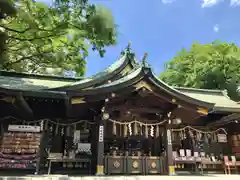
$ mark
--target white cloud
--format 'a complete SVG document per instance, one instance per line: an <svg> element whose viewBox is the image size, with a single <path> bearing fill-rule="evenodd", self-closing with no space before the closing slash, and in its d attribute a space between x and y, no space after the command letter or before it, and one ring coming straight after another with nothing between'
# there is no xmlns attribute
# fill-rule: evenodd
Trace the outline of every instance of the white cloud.
<svg viewBox="0 0 240 180"><path fill-rule="evenodd" d="M219 3L225 1L223 0L202 0L202 5L201 6L202 8L211 7ZM230 2L230 6L240 6L240 0L229 0Z"/></svg>
<svg viewBox="0 0 240 180"><path fill-rule="evenodd" d="M213 7L215 5L216 5L221 2L226 1L226 0L200 0L202 1L201 6L202 8ZM240 0L227 0L230 4L230 6L236 7L234 6L240 6ZM176 1L177 0L161 0L163 4L170 4Z"/></svg>
<svg viewBox="0 0 240 180"><path fill-rule="evenodd" d="M202 8L211 7L217 4L223 0L202 0L203 2L201 6Z"/></svg>
<svg viewBox="0 0 240 180"><path fill-rule="evenodd" d="M219 30L219 25L217 23L215 26L214 24L213 30L214 32L218 32Z"/></svg>
<svg viewBox="0 0 240 180"><path fill-rule="evenodd" d="M162 0L162 3L165 4L170 4L174 2L176 0Z"/></svg>
<svg viewBox="0 0 240 180"><path fill-rule="evenodd" d="M230 6L236 6L240 5L240 0L231 0L230 2Z"/></svg>

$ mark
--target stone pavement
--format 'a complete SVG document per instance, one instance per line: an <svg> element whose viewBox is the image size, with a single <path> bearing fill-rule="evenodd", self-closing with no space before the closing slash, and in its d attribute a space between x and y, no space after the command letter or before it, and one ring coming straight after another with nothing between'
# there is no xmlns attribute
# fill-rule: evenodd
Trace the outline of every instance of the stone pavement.
<svg viewBox="0 0 240 180"><path fill-rule="evenodd" d="M240 180L240 175L214 175L194 176L106 176L98 177L94 176L76 177L72 177L61 175L52 175L48 176L42 175L44 176L35 176L15 177L0 177L0 180L145 180L151 178L151 180L157 180L161 179L168 180L180 180L184 178L184 180L203 180L201 179L210 180L224 180L226 178L233 180Z"/></svg>

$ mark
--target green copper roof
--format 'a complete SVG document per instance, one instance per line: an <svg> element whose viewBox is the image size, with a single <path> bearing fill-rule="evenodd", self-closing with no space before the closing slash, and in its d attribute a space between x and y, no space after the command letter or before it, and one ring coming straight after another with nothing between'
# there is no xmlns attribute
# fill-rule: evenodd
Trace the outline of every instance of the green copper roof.
<svg viewBox="0 0 240 180"><path fill-rule="evenodd" d="M64 86L58 89L61 90L67 90L84 89L89 88L93 86L98 85L105 84L105 82L116 76L129 64L131 64L131 67L132 65L134 70L138 65L139 67L139 63L136 59L135 55L132 51L129 46L125 49L125 50L121 52L121 57L110 66L103 71L92 76L88 78L84 79L80 81L77 81L69 85Z"/></svg>
<svg viewBox="0 0 240 180"><path fill-rule="evenodd" d="M72 84L73 83L68 81L50 80L46 80L35 78L24 78L16 77L0 76L0 86L1 88L19 90L41 90L55 88Z"/></svg>
<svg viewBox="0 0 240 180"><path fill-rule="evenodd" d="M95 94L102 93L107 93L117 91L124 91L125 88L130 87L131 87L142 79L149 81L150 83L155 85L156 89L160 88L158 89L161 90L155 93L160 93L164 92L168 94L170 98L177 98L178 100L182 100L188 103L196 105L200 107L211 109L214 105L215 104L204 101L203 101L187 96L179 91L169 86L157 78L152 71L150 67L142 66L137 69L131 73L125 76L120 79L101 86L96 87L94 88L86 89L83 91L78 91L78 94L85 95Z"/></svg>
<svg viewBox="0 0 240 180"><path fill-rule="evenodd" d="M182 98L190 99L194 99L200 102L207 103L215 104L214 110L219 111L240 112L240 104L230 99L229 98L224 91L216 90L208 90L187 88L175 87L171 87L159 79L152 71L149 65L144 59L141 64L137 61L135 55L132 51L129 46L121 53L121 57L110 66L103 71L91 77L85 79L75 78L68 78L55 76L51 76L31 74L10 72L0 71L0 88L4 89L21 90L25 91L46 92L67 92L68 90L79 91L96 91L101 89L105 89L113 87L117 85L123 84L139 76L139 74L146 70L145 76L149 76L158 87L165 90L171 94L174 94ZM131 70L125 71L118 76L119 74L128 64L131 64L132 68ZM104 83L109 80L113 81L109 83Z"/></svg>
<svg viewBox="0 0 240 180"><path fill-rule="evenodd" d="M138 62L135 56L130 47L127 47L121 54L120 58L116 61L110 66L103 71L95 75L88 78L83 79L77 78L68 78L55 76L51 76L34 74L20 73L12 72L0 71L0 87L2 88L20 90L55 90L53 91L60 90L60 91L67 90L68 88L77 89L87 88L96 84L103 83L107 80L113 77L119 73L129 62L134 68L138 66Z"/></svg>
<svg viewBox="0 0 240 180"><path fill-rule="evenodd" d="M102 78L112 72L113 72L123 64L127 57L127 56L125 53L122 57L103 71L92 76L83 80L76 82L71 84L71 86L73 86L85 83L91 81L95 79Z"/></svg>
<svg viewBox="0 0 240 180"><path fill-rule="evenodd" d="M109 87L115 86L115 85L123 83L131 79L132 79L141 73L142 69L142 67L140 67L134 70L134 71L123 77L122 78L107 84L102 85L95 88L94 89L104 88Z"/></svg>
<svg viewBox="0 0 240 180"><path fill-rule="evenodd" d="M199 101L214 104L214 106L213 110L218 111L219 111L240 112L240 104L236 102L231 100L224 92L225 91L217 90L197 89L191 88L173 87L169 86L164 82L158 79L158 77L151 70L149 71L153 74L152 75L158 82L162 87L167 87L171 91L179 94L180 95L186 96ZM142 66L137 69L136 70L120 79L107 84L102 85L95 88L89 88L93 90L94 90L106 88L110 88L115 86L126 82L138 76L142 71L144 67L143 68Z"/></svg>
<svg viewBox="0 0 240 180"><path fill-rule="evenodd" d="M207 102L214 103L215 104L214 109L216 110L223 111L229 109L231 109L231 111L238 112L240 112L240 105L239 103L232 100L228 97L224 91L218 90L212 90L200 89L188 88L176 87L175 89L179 90L181 92L186 95L199 100Z"/></svg>

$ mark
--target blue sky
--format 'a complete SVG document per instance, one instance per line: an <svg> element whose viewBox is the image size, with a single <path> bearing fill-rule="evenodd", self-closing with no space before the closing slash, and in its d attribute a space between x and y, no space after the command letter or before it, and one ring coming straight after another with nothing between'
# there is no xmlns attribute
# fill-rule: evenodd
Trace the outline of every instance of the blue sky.
<svg viewBox="0 0 240 180"><path fill-rule="evenodd" d="M103 5L107 7L112 11L115 21L118 26L118 42L116 46L107 48L107 52L104 58L100 58L97 53L91 52L87 62L87 71L86 76L89 76L101 71L115 61L119 55L122 49L126 47L127 43L130 41L138 59L141 59L145 52L149 53L147 60L157 75L164 70L163 64L170 60L183 48L189 48L194 41L197 41L201 43L209 43L215 40L234 42L240 45L240 25L239 21L240 15L240 0L93 0L90 2ZM47 2L52 0L41 0Z"/></svg>

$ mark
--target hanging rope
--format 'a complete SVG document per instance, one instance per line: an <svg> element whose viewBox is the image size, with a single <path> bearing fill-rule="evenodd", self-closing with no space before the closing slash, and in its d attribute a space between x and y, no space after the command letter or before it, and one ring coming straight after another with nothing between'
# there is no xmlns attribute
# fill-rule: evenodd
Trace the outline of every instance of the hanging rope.
<svg viewBox="0 0 240 180"><path fill-rule="evenodd" d="M27 121L28 124L34 124L42 121L46 121L45 120L53 124L59 125L62 126L68 126L82 123L95 124L96 124L95 122L91 122L87 120L80 120L76 122L70 123L61 123L53 121L49 119L43 118L45 119L40 119L32 121ZM0 119L1 120L13 119L21 122L25 122L25 121L12 116L8 116Z"/></svg>
<svg viewBox="0 0 240 180"><path fill-rule="evenodd" d="M139 121L134 120L132 121L125 122L121 122L110 119L107 119L110 121L117 124L121 125L125 125L137 123L137 124L147 126L152 126L164 124L167 120L161 121L163 122L153 123L143 123Z"/></svg>
<svg viewBox="0 0 240 180"><path fill-rule="evenodd" d="M218 128L217 130L211 131L205 131L199 130L190 126L185 126L185 127L178 129L172 129L173 133L175 130L175 132L184 131L187 129L193 130L197 132L203 133L207 133L205 134L210 133L216 133L220 131L225 132L223 133L227 134L226 130L223 128Z"/></svg>
<svg viewBox="0 0 240 180"><path fill-rule="evenodd" d="M135 123L137 123L141 125L148 126L155 126L163 124L168 120L161 121L163 122L153 123L143 123L135 120L127 122L121 122L110 119L108 120L112 122L114 122L112 123L123 125L127 125ZM199 130L190 126L185 126L185 127L178 129L172 129L172 131L185 131L186 129L190 129L196 131L196 132L207 133L216 133L220 131L225 132L223 133L227 134L226 130L223 128L218 128L217 130L211 131L205 131Z"/></svg>
<svg viewBox="0 0 240 180"><path fill-rule="evenodd" d="M96 124L95 122L91 122L87 120L80 120L76 122L70 123L61 123L53 121L49 119L43 118L45 119L40 119L32 121L27 121L28 124L35 124L42 121L46 121L45 120L52 124L54 124L60 126L67 126L76 125L82 123L92 124ZM110 121L117 124L122 125L126 125L130 124L135 123L139 124L143 126L154 126L163 124L168 120L161 121L163 122L153 123L143 123L139 121L133 120L134 121L125 122L121 122L110 119L108 120ZM226 130L223 128L218 128L217 130L213 131L205 131L199 130L190 126L185 126L185 127L178 129L172 129L172 131L185 131L186 129L190 129L196 131L196 132L207 133L215 133L221 131L227 134ZM5 117L0 119L1 120L13 119L21 122L25 122L24 121L15 117L11 116L7 116Z"/></svg>

